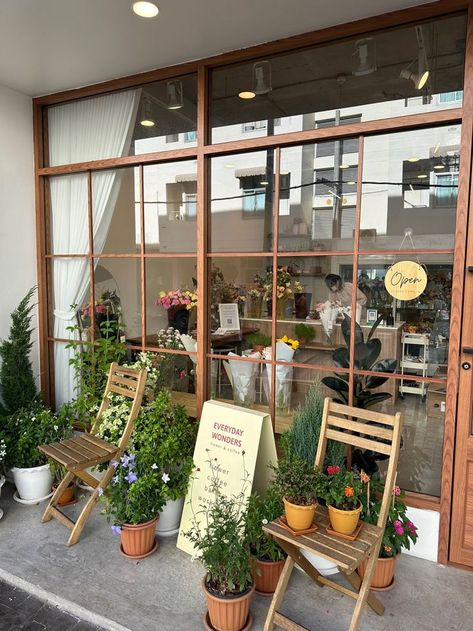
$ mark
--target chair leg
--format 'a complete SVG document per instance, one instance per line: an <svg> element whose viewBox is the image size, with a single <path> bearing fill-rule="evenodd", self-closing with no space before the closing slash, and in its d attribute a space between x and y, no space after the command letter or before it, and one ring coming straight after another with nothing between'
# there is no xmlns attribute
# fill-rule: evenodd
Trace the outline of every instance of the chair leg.
<svg viewBox="0 0 473 631"><path fill-rule="evenodd" d="M270 605L264 626L264 631L273 631L274 627L274 617L283 599L291 575L294 567L294 560L289 556L288 556L285 563L274 594Z"/></svg>
<svg viewBox="0 0 473 631"><path fill-rule="evenodd" d="M59 485L50 500L47 507L44 512L41 521L42 523L46 523L52 519L51 509L56 507L61 496L63 492L74 478L76 476L72 473L68 472Z"/></svg>
<svg viewBox="0 0 473 631"><path fill-rule="evenodd" d="M370 591L366 602L371 608L375 613L381 616L384 614L385 608L379 599ZM355 571L351 574L344 573L345 577L356 590L359 593L362 581L359 575Z"/></svg>
<svg viewBox="0 0 473 631"><path fill-rule="evenodd" d="M354 612L350 624L349 631L357 631L359 626L364 606L370 595L370 590L372 578L378 556L379 546L376 546L370 555L366 570L366 572L361 585L356 603Z"/></svg>

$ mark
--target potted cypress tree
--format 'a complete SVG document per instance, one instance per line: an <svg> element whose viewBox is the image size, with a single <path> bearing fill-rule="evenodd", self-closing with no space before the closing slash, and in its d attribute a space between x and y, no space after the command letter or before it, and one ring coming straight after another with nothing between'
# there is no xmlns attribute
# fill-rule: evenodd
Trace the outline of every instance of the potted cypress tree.
<svg viewBox="0 0 473 631"><path fill-rule="evenodd" d="M248 482L246 474L239 495L227 497L222 491L223 483L219 476L220 468L216 460L208 459L211 472L209 483L211 501L201 504L200 509L194 516L189 530L184 534L194 545L196 552L204 566L206 573L202 581L202 588L207 601L208 610L204 616L205 628L220 631L242 631L250 628L252 621L250 610L251 599L255 589L250 560L250 543L246 526L247 518L247 503L245 497L245 489Z"/></svg>

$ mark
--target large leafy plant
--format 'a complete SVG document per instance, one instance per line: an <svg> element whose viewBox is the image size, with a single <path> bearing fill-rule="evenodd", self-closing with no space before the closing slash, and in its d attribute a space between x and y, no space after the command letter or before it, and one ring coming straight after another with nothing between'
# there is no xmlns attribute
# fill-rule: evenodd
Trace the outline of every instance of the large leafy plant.
<svg viewBox="0 0 473 631"><path fill-rule="evenodd" d="M397 359L379 359L382 348L381 341L373 336L382 319L381 315L369 331L366 342L361 328L355 321L354 360L354 366L355 370L385 373L394 373L397 366ZM386 392L372 392L387 382L388 377L373 375L353 375L353 406L364 409L389 399L392 395ZM351 318L345 314L341 327L346 346L335 349L332 355L335 366L346 369L350 368L350 340ZM336 403L349 404L349 373L339 373L332 377L323 377L322 382L337 393Z"/></svg>

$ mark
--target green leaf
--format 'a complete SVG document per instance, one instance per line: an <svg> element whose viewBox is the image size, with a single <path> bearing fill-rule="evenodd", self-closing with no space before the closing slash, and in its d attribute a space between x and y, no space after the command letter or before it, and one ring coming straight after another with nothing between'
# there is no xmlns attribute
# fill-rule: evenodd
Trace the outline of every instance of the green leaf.
<svg viewBox="0 0 473 631"><path fill-rule="evenodd" d="M348 392L349 386L347 382L343 380L336 377L326 377L321 380L326 386L335 391L339 393L344 392Z"/></svg>
<svg viewBox="0 0 473 631"><path fill-rule="evenodd" d="M373 325L369 333L367 340L369 342L377 328L383 319L384 317L383 315L379 315L375 323Z"/></svg>
<svg viewBox="0 0 473 631"><path fill-rule="evenodd" d="M349 368L349 349L345 347L341 347L334 350L332 354L332 358L336 366L342 368Z"/></svg>

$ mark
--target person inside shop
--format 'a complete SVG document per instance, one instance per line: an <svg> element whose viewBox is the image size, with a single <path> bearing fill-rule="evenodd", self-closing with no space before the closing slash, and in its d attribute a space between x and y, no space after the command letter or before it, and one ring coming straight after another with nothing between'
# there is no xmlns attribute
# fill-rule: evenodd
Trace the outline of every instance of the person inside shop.
<svg viewBox="0 0 473 631"><path fill-rule="evenodd" d="M339 303L343 306L347 307L351 307L352 303L353 284L348 282L344 282L339 275L330 273L325 276L325 282L329 290L328 300L333 303ZM364 306L367 301L367 297L361 290L357 288L356 301L359 306Z"/></svg>

